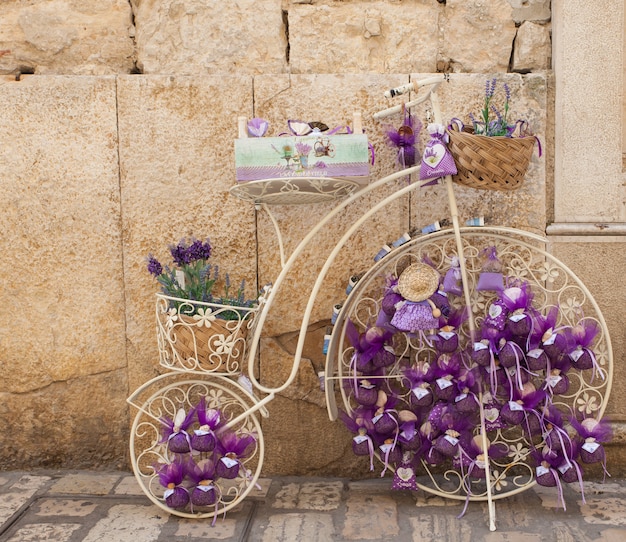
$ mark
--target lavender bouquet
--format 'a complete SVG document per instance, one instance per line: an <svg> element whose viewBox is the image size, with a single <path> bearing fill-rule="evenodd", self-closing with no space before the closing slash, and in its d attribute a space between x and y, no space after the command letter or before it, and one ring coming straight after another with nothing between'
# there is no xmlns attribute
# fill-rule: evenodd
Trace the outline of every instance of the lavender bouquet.
<svg viewBox="0 0 626 542"><path fill-rule="evenodd" d="M512 137L519 125L521 134L519 135L529 135L523 132L527 131L527 122L520 120L511 123L510 112L511 90L506 82L502 86L504 93L504 101L498 104L497 85L497 79L486 80L484 97L482 106L478 119L470 112L470 119L474 130L474 134L495 137Z"/></svg>
<svg viewBox="0 0 626 542"><path fill-rule="evenodd" d="M147 271L155 277L165 295L182 299L238 307L249 308L255 306L258 298L250 299L245 298L245 280L241 281L237 287L233 288L229 274L225 273L223 281L221 280L219 267L208 262L213 250L208 238L204 241L193 238L181 240L177 245L170 245L169 249L173 262L172 266L168 265L163 266L153 255L149 255L147 261ZM219 317L228 320L235 320L240 318L239 314L235 310L220 312Z"/></svg>

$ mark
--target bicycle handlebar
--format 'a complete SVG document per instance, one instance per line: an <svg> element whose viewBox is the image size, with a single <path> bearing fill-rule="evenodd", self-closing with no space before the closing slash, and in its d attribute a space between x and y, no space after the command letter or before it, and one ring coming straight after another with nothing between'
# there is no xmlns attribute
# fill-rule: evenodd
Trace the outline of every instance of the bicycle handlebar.
<svg viewBox="0 0 626 542"><path fill-rule="evenodd" d="M439 74L426 78L393 88L385 92L384 97L391 98L413 91L419 91L420 88L427 86L431 86L431 87L425 96L419 97L415 100L405 103L404 108L419 104L424 101L436 87L447 78L446 74ZM403 105L398 105L378 112L373 115L375 119L385 117L398 112L402 110Z"/></svg>

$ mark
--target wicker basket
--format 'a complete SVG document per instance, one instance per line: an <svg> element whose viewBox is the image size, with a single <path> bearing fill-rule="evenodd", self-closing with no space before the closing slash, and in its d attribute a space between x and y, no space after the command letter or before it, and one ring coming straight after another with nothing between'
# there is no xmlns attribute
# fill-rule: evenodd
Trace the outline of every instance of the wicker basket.
<svg viewBox="0 0 626 542"><path fill-rule="evenodd" d="M536 139L534 136L512 138L475 135L466 127L464 131L448 130L450 138L448 147L456 162L458 173L452 176L453 181L466 186L474 188L505 191L518 189L522 184L531 159Z"/></svg>
<svg viewBox="0 0 626 542"><path fill-rule="evenodd" d="M198 322L189 316L179 315L180 325L174 327L170 332L170 343L183 363L190 359L197 359L202 369L210 371L225 372L232 372L228 369L235 364L239 365L245 351L245 343L247 332L247 321L240 322L235 320L225 320L217 318L212 322L210 327L198 326Z"/></svg>

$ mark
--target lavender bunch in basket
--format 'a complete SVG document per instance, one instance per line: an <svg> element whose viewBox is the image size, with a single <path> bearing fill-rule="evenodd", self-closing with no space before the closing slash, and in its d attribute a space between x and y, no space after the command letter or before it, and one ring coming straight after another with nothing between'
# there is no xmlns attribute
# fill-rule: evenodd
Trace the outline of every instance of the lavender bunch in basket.
<svg viewBox="0 0 626 542"><path fill-rule="evenodd" d="M486 80L483 105L478 119L470 112L470 117L475 135L508 137L512 137L518 126L524 131L527 127L527 123L524 121L511 122L509 116L510 110L511 92L508 84L503 83L504 98L504 102L502 106L498 108L496 92L497 79Z"/></svg>
<svg viewBox="0 0 626 542"><path fill-rule="evenodd" d="M246 308L253 307L257 302L257 298L247 299L245 295L246 282L242 280L236 288L232 286L230 277L227 272L222 280L220 276L219 267L208 262L212 253L212 247L208 238L204 241L193 238L181 240L177 245L170 245L169 250L173 262L172 266L167 265L163 266L153 255L149 255L147 261L147 271L155 277L165 295L181 299ZM223 319L238 319L237 310L220 312L219 317Z"/></svg>

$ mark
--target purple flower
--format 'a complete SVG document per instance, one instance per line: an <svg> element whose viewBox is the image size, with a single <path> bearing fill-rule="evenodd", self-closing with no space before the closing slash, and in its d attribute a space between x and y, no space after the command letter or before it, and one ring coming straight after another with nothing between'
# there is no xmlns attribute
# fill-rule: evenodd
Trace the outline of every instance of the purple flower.
<svg viewBox="0 0 626 542"><path fill-rule="evenodd" d="M212 248L208 239L207 239L205 243L199 240L194 240L187 250L190 261L205 260L209 258L211 254Z"/></svg>
<svg viewBox="0 0 626 542"><path fill-rule="evenodd" d="M192 239L189 246L184 238L176 245L170 246L170 252L175 263L181 267L195 261L204 260L208 259L211 254L212 248L208 239L204 243L199 240Z"/></svg>
<svg viewBox="0 0 626 542"><path fill-rule="evenodd" d="M149 273L156 277L160 276L163 272L163 268L160 262L153 256L149 254L147 268Z"/></svg>
<svg viewBox="0 0 626 542"><path fill-rule="evenodd" d="M183 239L178 245L170 245L170 252L175 263L179 266L183 266L190 263L189 254L188 256L187 247Z"/></svg>
<svg viewBox="0 0 626 542"><path fill-rule="evenodd" d="M487 80L485 86L485 98L488 99L492 98L495 92L496 84L496 77L491 80Z"/></svg>
<svg viewBox="0 0 626 542"><path fill-rule="evenodd" d="M505 93L507 103L508 102L510 101L511 95L509 86L505 83L503 86Z"/></svg>

